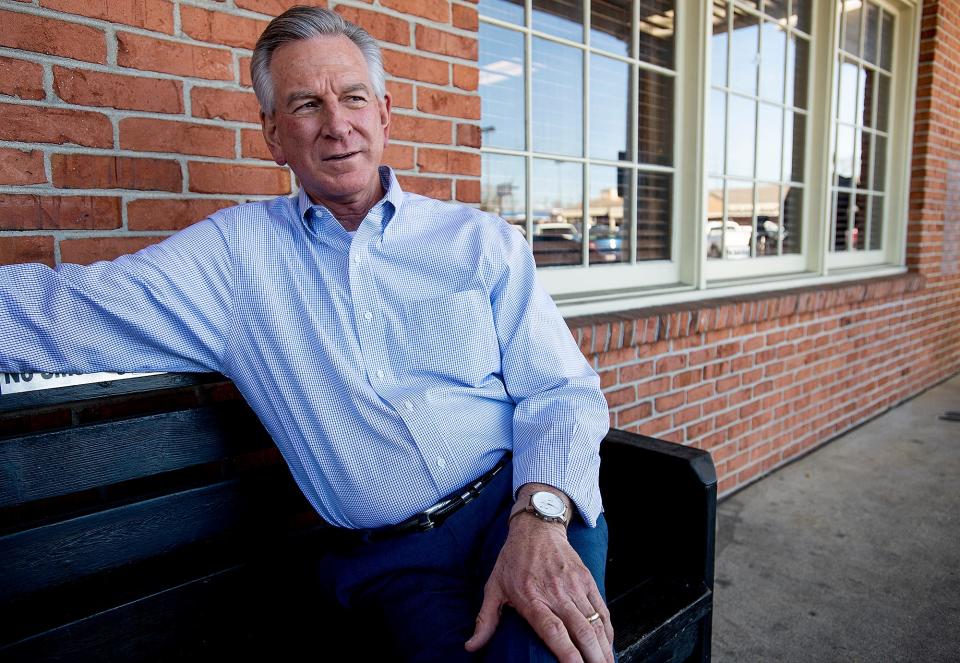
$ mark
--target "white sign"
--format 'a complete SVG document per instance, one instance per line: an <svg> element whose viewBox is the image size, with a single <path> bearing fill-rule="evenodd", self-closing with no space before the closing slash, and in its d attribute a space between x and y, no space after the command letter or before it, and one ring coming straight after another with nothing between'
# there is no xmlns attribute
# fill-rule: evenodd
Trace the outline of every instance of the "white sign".
<svg viewBox="0 0 960 663"><path fill-rule="evenodd" d="M95 383L153 375L158 373L114 373L106 372L85 374L75 373L52 373L40 372L38 373L0 373L0 394L4 395L9 394L49 389L75 385Z"/></svg>

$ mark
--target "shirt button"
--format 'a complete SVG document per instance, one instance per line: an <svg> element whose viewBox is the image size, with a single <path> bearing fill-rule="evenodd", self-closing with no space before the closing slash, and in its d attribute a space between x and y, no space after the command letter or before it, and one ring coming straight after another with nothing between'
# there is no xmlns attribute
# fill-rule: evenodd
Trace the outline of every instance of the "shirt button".
<svg viewBox="0 0 960 663"><path fill-rule="evenodd" d="M377 378L381 380L385 377L385 374L383 370L377 370L376 375Z"/></svg>
<svg viewBox="0 0 960 663"><path fill-rule="evenodd" d="M368 311L363 312L363 316L367 321L371 320L373 316L372 312Z"/></svg>
<svg viewBox="0 0 960 663"><path fill-rule="evenodd" d="M414 407L412 402L408 400L404 402L404 406L406 410L411 411L412 411Z"/></svg>
<svg viewBox="0 0 960 663"><path fill-rule="evenodd" d="M361 261L361 257L358 253L357 255L355 255L353 259L356 264L359 264Z"/></svg>
<svg viewBox="0 0 960 663"><path fill-rule="evenodd" d="M441 469L445 468L446 464L446 462L444 458L438 456L436 460L437 464Z"/></svg>

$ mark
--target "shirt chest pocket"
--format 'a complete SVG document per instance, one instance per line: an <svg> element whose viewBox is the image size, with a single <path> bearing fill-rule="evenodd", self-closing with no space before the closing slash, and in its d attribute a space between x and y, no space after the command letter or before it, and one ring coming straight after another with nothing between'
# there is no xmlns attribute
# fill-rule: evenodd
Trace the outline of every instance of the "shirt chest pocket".
<svg viewBox="0 0 960 663"><path fill-rule="evenodd" d="M478 386L490 373L500 373L500 355L490 302L483 290L469 290L441 296L404 302L401 310L403 346L407 352L401 354L401 363L410 371L429 378L450 380L470 386Z"/></svg>

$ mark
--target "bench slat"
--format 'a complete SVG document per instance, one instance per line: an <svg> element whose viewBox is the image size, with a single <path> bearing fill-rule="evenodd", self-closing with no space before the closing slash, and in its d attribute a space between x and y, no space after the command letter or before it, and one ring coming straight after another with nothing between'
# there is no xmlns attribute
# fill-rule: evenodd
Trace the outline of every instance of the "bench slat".
<svg viewBox="0 0 960 663"><path fill-rule="evenodd" d="M286 474L279 472L264 472L262 477L240 479L172 494L0 537L0 557L3 561L3 581L0 585L0 605L18 596L128 564L167 554L185 546L230 533L240 546L245 539L275 536L286 522L280 514L296 513L297 502L306 503Z"/></svg>
<svg viewBox="0 0 960 663"><path fill-rule="evenodd" d="M171 412L123 421L103 423L56 432L27 436L0 442L0 508L67 494L218 460L231 454L272 446L272 442L247 406L241 402Z"/></svg>

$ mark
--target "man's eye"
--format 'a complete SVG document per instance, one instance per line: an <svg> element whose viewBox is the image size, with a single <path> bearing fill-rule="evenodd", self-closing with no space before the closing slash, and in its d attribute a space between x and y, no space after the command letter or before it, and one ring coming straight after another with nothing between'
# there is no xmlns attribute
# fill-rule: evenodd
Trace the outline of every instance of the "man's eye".
<svg viewBox="0 0 960 663"><path fill-rule="evenodd" d="M304 112L314 110L318 107L317 103L313 101L309 101L301 104L295 108L295 112Z"/></svg>
<svg viewBox="0 0 960 663"><path fill-rule="evenodd" d="M355 103L362 103L366 101L366 97L356 95L352 95L347 98L348 102Z"/></svg>

